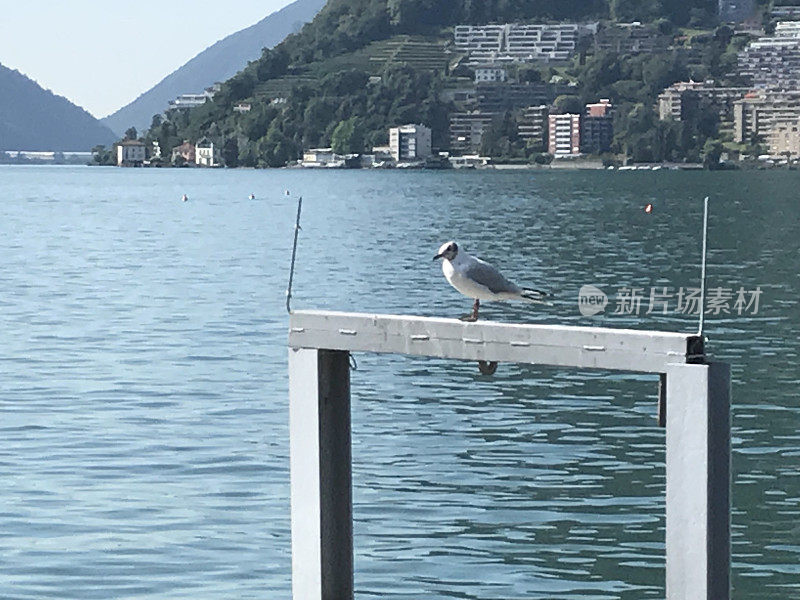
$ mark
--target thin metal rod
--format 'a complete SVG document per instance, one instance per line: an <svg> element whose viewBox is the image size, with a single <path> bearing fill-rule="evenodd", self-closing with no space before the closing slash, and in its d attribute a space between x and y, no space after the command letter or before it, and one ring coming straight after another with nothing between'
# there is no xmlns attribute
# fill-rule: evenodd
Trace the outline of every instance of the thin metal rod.
<svg viewBox="0 0 800 600"><path fill-rule="evenodd" d="M295 268L296 254L298 241L298 237L300 229L300 222L302 203L302 195L298 201L296 220L291 261L290 271L287 291L286 296L286 309L289 314L291 314L291 304L293 277Z"/></svg>
<svg viewBox="0 0 800 600"><path fill-rule="evenodd" d="M703 332L705 308L706 267L707 244L708 226L708 216L709 198L707 195L704 200L703 236L702 247L701 275L700 300L700 315L699 320L698 335L702 336Z"/></svg>

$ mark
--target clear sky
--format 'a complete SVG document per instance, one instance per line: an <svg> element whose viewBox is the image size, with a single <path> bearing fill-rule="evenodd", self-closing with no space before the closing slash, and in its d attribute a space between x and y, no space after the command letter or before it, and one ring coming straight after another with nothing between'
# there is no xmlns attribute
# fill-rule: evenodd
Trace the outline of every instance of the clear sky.
<svg viewBox="0 0 800 600"><path fill-rule="evenodd" d="M25 74L43 87L67 98L99 118L106 116L128 103L200 52L223 37L249 26L286 5L293 0L132 0L125 2L110 0L0 0L0 63Z"/></svg>

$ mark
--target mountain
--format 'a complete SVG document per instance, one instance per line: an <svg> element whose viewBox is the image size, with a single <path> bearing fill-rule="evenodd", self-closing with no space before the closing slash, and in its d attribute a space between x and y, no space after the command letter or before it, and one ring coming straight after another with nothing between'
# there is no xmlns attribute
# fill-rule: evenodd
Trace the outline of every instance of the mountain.
<svg viewBox="0 0 800 600"><path fill-rule="evenodd" d="M0 150L49 151L88 151L95 145L113 143L117 136L89 113L66 99L40 87L37 83L15 70L10 69L0 64L0 146Z"/></svg>
<svg viewBox="0 0 800 600"><path fill-rule="evenodd" d="M282 9L268 16L252 26L230 35L206 49L135 100L101 121L120 134L132 125L141 131L149 128L153 116L165 110L169 101L184 93L199 93L216 82L224 81L246 66L249 61L259 58L263 48L270 48L281 42L288 35L295 32L304 24L312 20L324 5L326 0L297 0Z"/></svg>

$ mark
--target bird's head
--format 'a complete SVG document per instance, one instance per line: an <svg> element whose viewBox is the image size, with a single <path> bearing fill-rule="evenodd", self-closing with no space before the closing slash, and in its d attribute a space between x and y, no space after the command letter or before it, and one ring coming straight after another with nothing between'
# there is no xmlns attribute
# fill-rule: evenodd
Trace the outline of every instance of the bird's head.
<svg viewBox="0 0 800 600"><path fill-rule="evenodd" d="M442 258L442 259L453 260L456 256L458 252L458 245L453 241L449 241L442 245L439 249L437 254L433 257L433 261Z"/></svg>

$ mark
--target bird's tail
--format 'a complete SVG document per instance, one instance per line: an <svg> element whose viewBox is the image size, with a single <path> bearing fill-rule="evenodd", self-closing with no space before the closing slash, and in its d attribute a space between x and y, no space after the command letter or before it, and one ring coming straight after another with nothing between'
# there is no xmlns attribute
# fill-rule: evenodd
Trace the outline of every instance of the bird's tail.
<svg viewBox="0 0 800 600"><path fill-rule="evenodd" d="M550 304L550 302L546 299L549 295L548 293L543 291L529 288L523 288L521 294L522 299L533 303Z"/></svg>

